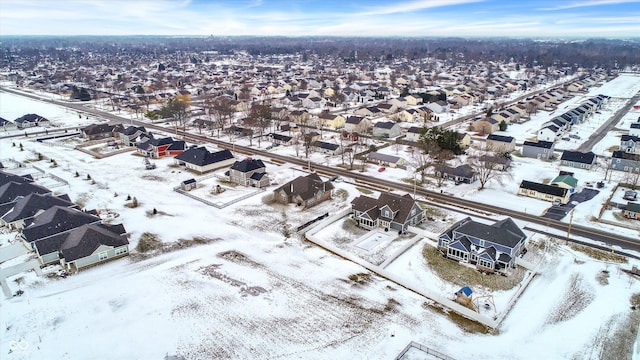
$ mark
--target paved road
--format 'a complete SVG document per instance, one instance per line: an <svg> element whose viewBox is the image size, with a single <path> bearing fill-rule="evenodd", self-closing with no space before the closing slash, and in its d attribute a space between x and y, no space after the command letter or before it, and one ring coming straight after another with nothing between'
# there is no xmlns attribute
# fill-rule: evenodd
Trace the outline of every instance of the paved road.
<svg viewBox="0 0 640 360"><path fill-rule="evenodd" d="M417 188L415 193L419 197L423 197L436 203L450 204L458 207L467 208L508 216L521 220L566 232L569 230L570 225L554 219L549 219L519 211L510 210L499 206L482 203L454 197L438 192ZM177 131L184 139L196 143L212 143L222 148L247 154L254 154L304 167L308 167L308 160L297 158L239 145L201 135L186 133ZM330 175L339 175L354 179L358 182L385 190L397 189L411 194L414 190L414 186L373 177L356 171L350 171L340 168L311 163L312 169ZM580 236L612 246L617 246L624 249L640 252L640 239L627 237L622 235L599 230L584 226L572 224L571 229L571 235ZM172 130L161 126L119 116L95 109L85 109L82 104L70 104L63 102L52 100L49 102L64 106L70 106L77 110L87 112L114 122L129 123L155 130L166 131Z"/></svg>
<svg viewBox="0 0 640 360"><path fill-rule="evenodd" d="M640 98L640 92L639 92L627 102L624 107L620 109L607 121L597 130L592 133L588 140L583 143L579 146L577 150L582 152L586 152L591 151L594 145L604 138L609 131L619 122L622 117L628 113L632 106L636 104Z"/></svg>

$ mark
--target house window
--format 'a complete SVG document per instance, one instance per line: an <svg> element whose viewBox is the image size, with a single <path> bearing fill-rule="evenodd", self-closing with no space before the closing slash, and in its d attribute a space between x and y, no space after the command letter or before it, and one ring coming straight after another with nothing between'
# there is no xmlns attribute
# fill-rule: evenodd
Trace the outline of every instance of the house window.
<svg viewBox="0 0 640 360"><path fill-rule="evenodd" d="M122 247L115 250L115 255L118 255L123 254L127 252L127 248L126 247Z"/></svg>
<svg viewBox="0 0 640 360"><path fill-rule="evenodd" d="M416 210L414 207L411 211L411 215L415 215L416 211Z"/></svg>
<svg viewBox="0 0 640 360"><path fill-rule="evenodd" d="M389 218L390 216L390 214L388 210L385 210L384 212L384 216Z"/></svg>
<svg viewBox="0 0 640 360"><path fill-rule="evenodd" d="M487 268L492 268L491 264L492 263L488 261L483 259L480 259L479 262L479 266Z"/></svg>
<svg viewBox="0 0 640 360"><path fill-rule="evenodd" d="M102 252L98 254L98 258L100 262L101 261L104 260L108 258L108 256L107 252Z"/></svg>
<svg viewBox="0 0 640 360"><path fill-rule="evenodd" d="M286 194L281 194L281 199L284 203L285 202L287 201L287 197Z"/></svg>
<svg viewBox="0 0 640 360"><path fill-rule="evenodd" d="M481 240L483 239L479 240L479 246L481 247L485 247L485 240Z"/></svg>

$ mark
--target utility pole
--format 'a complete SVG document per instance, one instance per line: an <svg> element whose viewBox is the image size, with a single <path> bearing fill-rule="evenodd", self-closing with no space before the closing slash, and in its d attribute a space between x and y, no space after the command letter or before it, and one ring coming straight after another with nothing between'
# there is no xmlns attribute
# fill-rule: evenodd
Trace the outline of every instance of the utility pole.
<svg viewBox="0 0 640 360"><path fill-rule="evenodd" d="M569 224L567 230L566 244L568 244L569 241L572 224L574 208L570 211L570 219Z"/></svg>

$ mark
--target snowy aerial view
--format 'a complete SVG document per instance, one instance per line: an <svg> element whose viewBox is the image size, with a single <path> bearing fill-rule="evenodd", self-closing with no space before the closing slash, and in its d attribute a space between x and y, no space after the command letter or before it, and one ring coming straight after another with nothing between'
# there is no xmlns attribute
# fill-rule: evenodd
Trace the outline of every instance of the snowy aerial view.
<svg viewBox="0 0 640 360"><path fill-rule="evenodd" d="M0 13L0 359L456 359L640 359L640 41L621 34L639 34L637 1L520 2L516 5L502 0L344 3L308 1L304 10L296 2L250 1L127 3L96 1L57 4L38 0L28 3L3 1ZM477 22L477 15L493 12L496 23ZM220 14L223 25L211 25L205 14ZM16 31L24 19L33 26Z"/></svg>

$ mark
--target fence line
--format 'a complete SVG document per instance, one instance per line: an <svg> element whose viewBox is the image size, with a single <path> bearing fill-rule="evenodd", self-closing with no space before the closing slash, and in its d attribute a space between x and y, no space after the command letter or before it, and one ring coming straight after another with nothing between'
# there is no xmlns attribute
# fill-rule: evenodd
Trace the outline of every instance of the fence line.
<svg viewBox="0 0 640 360"><path fill-rule="evenodd" d="M426 346L416 342L411 341L400 353L394 360L399 360L403 358L406 353L412 348L415 348L439 359L446 360L455 360L454 358L432 349Z"/></svg>
<svg viewBox="0 0 640 360"><path fill-rule="evenodd" d="M193 195L188 192L183 190L179 186L173 188L174 191L210 206L220 209L227 207L236 203L243 200L263 192L266 191L263 189L258 189L257 191L249 193L225 203L215 203L200 197Z"/></svg>

